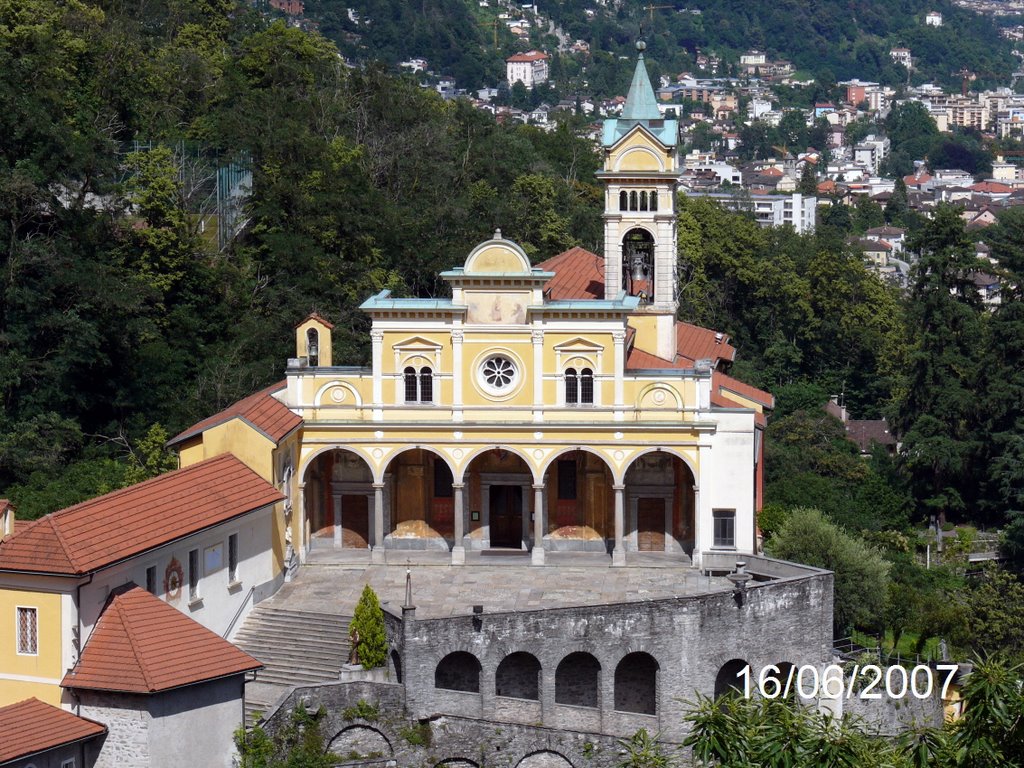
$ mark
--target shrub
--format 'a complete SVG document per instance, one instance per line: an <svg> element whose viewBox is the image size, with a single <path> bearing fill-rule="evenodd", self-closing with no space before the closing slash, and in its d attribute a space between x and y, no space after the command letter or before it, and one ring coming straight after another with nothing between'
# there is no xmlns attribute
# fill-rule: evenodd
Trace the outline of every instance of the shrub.
<svg viewBox="0 0 1024 768"><path fill-rule="evenodd" d="M387 644L383 613L377 595L367 583L365 586L355 610L350 626L350 635L354 628L358 633L358 658L364 669L371 669L385 664L387 657Z"/></svg>

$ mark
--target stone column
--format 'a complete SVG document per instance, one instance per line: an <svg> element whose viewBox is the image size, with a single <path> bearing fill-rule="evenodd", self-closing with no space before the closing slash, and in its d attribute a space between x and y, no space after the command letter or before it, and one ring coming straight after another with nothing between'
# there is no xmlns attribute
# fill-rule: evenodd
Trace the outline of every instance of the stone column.
<svg viewBox="0 0 1024 768"><path fill-rule="evenodd" d="M333 526L333 541L336 548L343 548L343 538L342 501L340 492L332 492Z"/></svg>
<svg viewBox="0 0 1024 768"><path fill-rule="evenodd" d="M615 541L612 556L612 566L621 566L625 565L624 530L624 497L625 485L613 485L614 497L614 529Z"/></svg>
<svg viewBox="0 0 1024 768"><path fill-rule="evenodd" d="M545 550L543 546L544 525L543 522L543 503L544 499L543 495L544 487L543 483L533 485L534 494L533 513L534 517L533 524L533 528L534 542L531 554L531 561L532 565L543 565L545 562Z"/></svg>
<svg viewBox="0 0 1024 768"><path fill-rule="evenodd" d="M454 540L451 555L451 565L461 565L465 564L464 531L464 483L453 483L454 531Z"/></svg>
<svg viewBox="0 0 1024 768"><path fill-rule="evenodd" d="M374 497L373 538L373 547L371 551L371 562L376 563L385 563L384 545L383 506L383 497L384 483L373 483Z"/></svg>

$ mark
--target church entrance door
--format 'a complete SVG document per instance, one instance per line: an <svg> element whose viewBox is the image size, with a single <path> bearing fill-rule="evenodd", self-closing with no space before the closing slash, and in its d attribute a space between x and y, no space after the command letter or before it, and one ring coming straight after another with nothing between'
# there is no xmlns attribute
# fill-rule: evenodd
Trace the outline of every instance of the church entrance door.
<svg viewBox="0 0 1024 768"><path fill-rule="evenodd" d="M365 495L342 495L341 501L342 547L347 548L369 548L369 527L368 500Z"/></svg>
<svg viewBox="0 0 1024 768"><path fill-rule="evenodd" d="M521 487L514 485L491 485L489 491L490 543L492 547L509 547L519 549L522 545L522 506L523 496Z"/></svg>
<svg viewBox="0 0 1024 768"><path fill-rule="evenodd" d="M665 551L665 499L659 498L639 498L637 509L637 547L639 551Z"/></svg>

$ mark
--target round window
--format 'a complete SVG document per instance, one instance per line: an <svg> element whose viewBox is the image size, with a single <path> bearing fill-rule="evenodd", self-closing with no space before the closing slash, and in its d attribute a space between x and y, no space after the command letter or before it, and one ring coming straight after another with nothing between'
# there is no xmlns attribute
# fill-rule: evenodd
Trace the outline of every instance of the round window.
<svg viewBox="0 0 1024 768"><path fill-rule="evenodd" d="M508 357L501 355L496 355L486 359L482 364L480 370L480 376L483 386L488 390L497 394L506 394L515 384L518 377L518 370L515 364Z"/></svg>

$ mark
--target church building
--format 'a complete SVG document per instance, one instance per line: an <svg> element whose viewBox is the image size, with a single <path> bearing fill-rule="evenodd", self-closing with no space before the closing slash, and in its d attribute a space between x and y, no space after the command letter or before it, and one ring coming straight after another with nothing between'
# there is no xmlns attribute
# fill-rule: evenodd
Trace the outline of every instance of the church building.
<svg viewBox="0 0 1024 768"><path fill-rule="evenodd" d="M676 207L678 124L662 117L641 54L621 117L604 121L604 254L599 256L578 247L533 266L520 246L497 233L471 251L462 265L440 275L451 287L451 298L402 298L383 291L361 305L371 318L372 366L338 366L332 356L331 323L315 313L296 327L296 356L288 361L286 379L173 438L183 467L230 450L286 495L275 525L277 550L294 562L321 548L366 550L370 561L381 562L389 548L449 551L453 565L465 562L466 550L521 550L540 566L550 551L606 552L613 565L624 565L630 552L658 552L699 566L705 552L754 553L757 545L756 512L761 504L763 411L773 405L772 397L725 374L736 352L725 335L678 321Z"/></svg>

